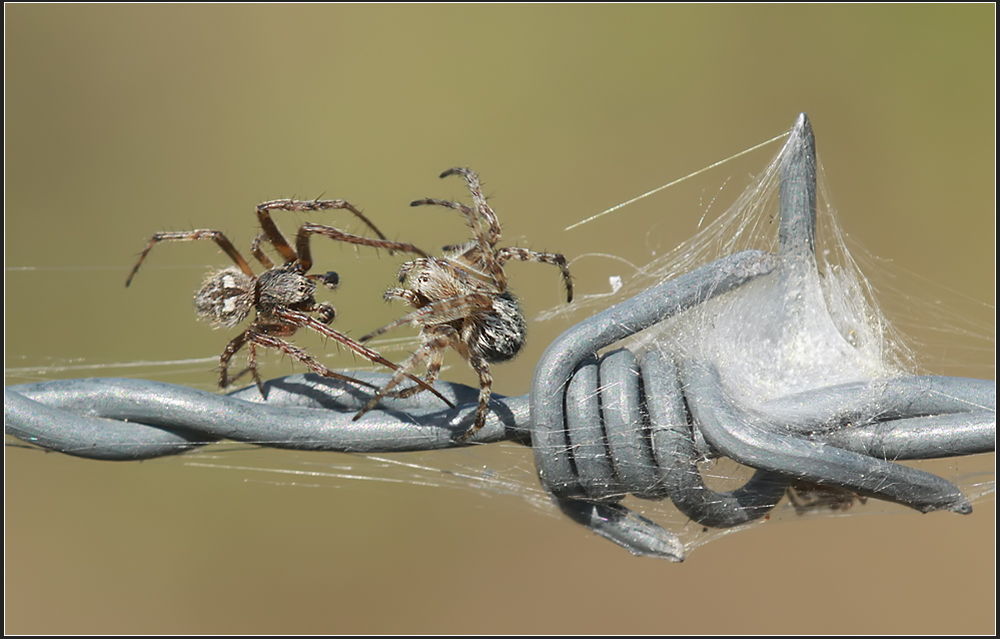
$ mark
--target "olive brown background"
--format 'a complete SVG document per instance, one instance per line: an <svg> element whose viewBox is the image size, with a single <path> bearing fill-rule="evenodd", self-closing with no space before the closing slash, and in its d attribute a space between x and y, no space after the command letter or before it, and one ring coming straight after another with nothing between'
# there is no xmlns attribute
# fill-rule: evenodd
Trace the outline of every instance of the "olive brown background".
<svg viewBox="0 0 1000 639"><path fill-rule="evenodd" d="M567 233L571 223L788 130L800 110L810 114L840 222L853 239L913 278L887 304L925 345L926 370L993 378L995 315L995 8L991 5L937 6L124 6L15 5L6 7L5 362L8 384L55 377L138 375L211 390L213 362L133 370L103 365L216 357L231 334L195 321L189 298L208 266L226 263L212 243L159 246L128 291L122 282L152 231L217 227L245 248L256 232L253 205L277 197L343 197L363 207L393 237L431 248L464 240L468 229L451 212L408 208L419 197L464 198L462 182L435 177L453 165L479 170L504 225L505 242L567 254L608 253L641 264L692 235L704 210L654 199ZM6 631L12 633L609 633L987 633L995 631L995 517L992 497L978 502L973 515L896 513L772 523L712 541L680 565L640 558L515 497L402 483L264 478L256 471L198 467L184 458L113 464L9 447L6 451ZM341 290L328 297L342 312L335 326L356 336L396 316L376 295L391 281L397 258L330 244L316 250L344 278ZM354 464L350 457L235 448L210 459L220 464L296 469ZM526 393L534 361L569 320L532 324L529 347L517 361L495 369L497 393ZM559 272L545 265L511 264L510 278L531 317L559 302ZM614 262L580 261L577 282L582 294L603 292ZM491 451L444 451L419 463L447 465L447 454L489 466ZM446 379L475 383L466 366L452 353ZM743 177L724 167L707 182L709 190ZM271 356L265 376L296 370ZM940 311L908 314L910 296ZM348 218L331 212L328 223L345 226ZM330 365L353 365L345 354Z"/></svg>

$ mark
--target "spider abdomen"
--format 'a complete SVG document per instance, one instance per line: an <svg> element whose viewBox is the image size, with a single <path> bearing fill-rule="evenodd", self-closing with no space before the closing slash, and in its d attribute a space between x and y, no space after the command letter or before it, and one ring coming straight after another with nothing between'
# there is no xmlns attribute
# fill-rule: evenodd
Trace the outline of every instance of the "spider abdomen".
<svg viewBox="0 0 1000 639"><path fill-rule="evenodd" d="M471 330L468 342L474 351L490 363L504 362L513 359L524 345L526 337L526 323L518 301L511 293L505 292L494 298L492 310L477 316L470 326Z"/></svg>
<svg viewBox="0 0 1000 639"><path fill-rule="evenodd" d="M237 268L230 267L207 274L201 289L195 294L195 305L197 316L219 326L234 327L247 317L253 305L253 280Z"/></svg>

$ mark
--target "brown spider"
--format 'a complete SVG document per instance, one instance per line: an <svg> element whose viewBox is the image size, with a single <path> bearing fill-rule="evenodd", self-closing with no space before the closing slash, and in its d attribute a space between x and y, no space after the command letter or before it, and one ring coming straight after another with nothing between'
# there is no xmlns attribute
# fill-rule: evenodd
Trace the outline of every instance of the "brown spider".
<svg viewBox="0 0 1000 639"><path fill-rule="evenodd" d="M426 364L425 383L430 384L437 379L447 346L455 348L479 375L480 390L477 414L474 423L458 440L466 440L484 426L493 383L489 364L507 361L515 357L525 343L526 323L518 301L508 289L504 265L510 259L539 262L555 265L562 271L568 301L572 301L572 282L565 258L561 254L542 253L516 247L496 248L502 232L497 217L483 195L477 174L468 168L452 168L439 176L461 175L466 179L475 207L432 198L413 201L410 206L435 205L462 211L472 229L473 239L465 244L447 247L444 257L423 257L403 264L399 272L399 281L405 287L389 289L384 295L385 300L401 299L417 310L359 339L364 342L395 328L408 324L420 327L420 346L399 368L391 379L355 418L359 418L386 395L405 396L420 392L423 387L410 387L394 393L389 392L420 365Z"/></svg>
<svg viewBox="0 0 1000 639"><path fill-rule="evenodd" d="M205 229L180 232L162 232L154 234L133 268L126 282L127 288L154 245L162 241L186 241L209 239L214 240L236 265L209 273L195 297L196 312L199 317L218 326L235 327L255 309L257 315L248 328L227 345L220 358L220 387L225 388L249 371L263 396L265 391L257 369L256 347L272 348L291 356L318 374L373 388L373 385L330 370L306 352L285 340L300 328L308 328L336 341L368 360L388 367L398 372L398 367L373 350L327 326L336 316L336 310L329 304L315 302L314 293L318 282L332 290L340 282L337 273L307 274L312 266L310 238L314 233L349 243L426 255L413 245L388 241L375 225L351 204L343 200L320 200L304 201L283 199L265 202L257 206L256 212L263 231L252 243L251 252L266 270L258 276L228 238L219 231ZM305 222L297 233L295 250L291 247L272 220L270 210L317 211L329 209L348 209L378 234L379 239L368 238L343 232L333 227ZM229 361L245 345L248 349L248 368L233 377L228 376ZM285 261L277 267L261 248L262 241L269 242ZM430 390L451 406L449 401L420 379L404 373L423 389Z"/></svg>
<svg viewBox="0 0 1000 639"><path fill-rule="evenodd" d="M802 515L823 509L842 512L851 509L856 503L862 505L867 502L867 496L860 495L844 488L814 484L802 481L793 481L787 488L786 493L797 514Z"/></svg>

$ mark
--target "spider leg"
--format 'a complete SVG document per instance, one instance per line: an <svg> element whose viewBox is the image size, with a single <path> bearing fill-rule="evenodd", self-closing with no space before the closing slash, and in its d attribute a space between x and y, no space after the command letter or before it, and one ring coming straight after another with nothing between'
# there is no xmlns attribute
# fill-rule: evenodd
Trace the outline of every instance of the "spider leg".
<svg viewBox="0 0 1000 639"><path fill-rule="evenodd" d="M439 206L456 210L462 212L465 216L474 236L481 239L484 247L489 247L488 241L483 232L482 224L475 210L464 204L457 202L433 198L424 198L410 202L410 207L425 206Z"/></svg>
<svg viewBox="0 0 1000 639"><path fill-rule="evenodd" d="M384 239L375 239L344 232L334 227L312 223L305 223L299 229L296 240L296 248L298 252L298 259L304 270L308 271L312 265L311 249L309 244L311 235L316 234L322 235L338 241L359 245L385 249L390 252L397 251L419 255L423 257L429 257L426 253L412 244L394 242Z"/></svg>
<svg viewBox="0 0 1000 639"><path fill-rule="evenodd" d="M229 363L232 358L248 341L253 328L249 328L228 343L221 355L219 368L220 374L220 379L219 384L220 388L226 388L245 373L245 370L234 377L230 378L228 374ZM256 368L255 353L248 357L248 368L254 376L256 381Z"/></svg>
<svg viewBox="0 0 1000 639"><path fill-rule="evenodd" d="M439 178L443 178L453 175L462 175L465 179L480 217L488 227L487 232L482 234L492 247L500 238L502 232L496 214L488 204L482 190L478 175L469 168L456 167L442 173Z"/></svg>
<svg viewBox="0 0 1000 639"><path fill-rule="evenodd" d="M488 277L492 279L499 290L506 290L506 277L500 264L495 260L493 248L500 237L501 231L498 219L495 213L487 203L476 173L466 168L454 168L442 173L441 178L456 174L465 177L476 208L472 208L460 203L432 198L421 199L411 202L411 206L435 205L460 211L464 214L473 233L473 241L465 253L472 261L481 263Z"/></svg>
<svg viewBox="0 0 1000 639"><path fill-rule="evenodd" d="M458 332L450 326L427 327L421 334L422 344L412 355L397 368L389 382L377 391L367 405L354 416L354 422L376 406L383 397L388 396L408 397L424 389L418 386L405 389L396 393L389 392L406 378L417 379L410 373L430 358L424 380L419 380L427 386L435 381L440 370L444 350L458 339Z"/></svg>
<svg viewBox="0 0 1000 639"><path fill-rule="evenodd" d="M281 338L294 332L295 327L284 325L259 325L254 329L248 329L251 353L254 345L258 345L285 353L306 366L314 372L324 377L337 379L374 389L378 388L372 384L331 370L319 362L304 350ZM252 366L251 371L263 396L263 386L256 374L256 366Z"/></svg>
<svg viewBox="0 0 1000 639"><path fill-rule="evenodd" d="M251 245L251 252L256 259L263 265L265 269L270 269L275 266L273 262L263 251L261 245L262 241L269 238L267 235L262 233L255 237Z"/></svg>
<svg viewBox="0 0 1000 639"><path fill-rule="evenodd" d="M437 380L443 365L445 349L450 345L455 343L458 336L457 332L449 326L434 327L448 330L452 333L435 338L433 342L429 344L429 351L426 356L426 371L423 380L431 385ZM384 393L389 396L403 398L409 397L422 391L420 386L411 386L393 393ZM408 361L400 367L411 371ZM412 366L417 367L421 363L417 363Z"/></svg>
<svg viewBox="0 0 1000 639"><path fill-rule="evenodd" d="M266 394L264 389L263 382L258 371L256 359L256 343L253 339L253 336L257 333L251 333L250 340L247 346L248 352L247 356L248 364L248 369L261 396L266 398Z"/></svg>
<svg viewBox="0 0 1000 639"><path fill-rule="evenodd" d="M484 426L488 413L493 379L488 362L481 357L473 353L469 353L468 360L473 369L478 373L480 381L480 390L477 411L475 420L472 426L462 435L456 441L466 441Z"/></svg>
<svg viewBox="0 0 1000 639"><path fill-rule="evenodd" d="M470 225L473 229L474 241L464 254L472 261L481 262L488 277L496 283L497 288L506 289L506 277L501 266L497 262L493 256L493 245L483 236L484 230L481 224L471 221L477 219L473 210L460 203L434 199L425 199L412 202L410 206L431 205L437 205L462 211L470 218Z"/></svg>
<svg viewBox="0 0 1000 639"><path fill-rule="evenodd" d="M361 344L324 324L319 320L299 311L283 308L275 311L274 316L293 327L309 328L326 337L333 339L369 361L385 366L394 371L398 371L400 367L386 359L377 352ZM426 382L406 372L405 376L415 382L425 390L429 391L454 409L454 404ZM365 384L372 387L373 385Z"/></svg>
<svg viewBox="0 0 1000 639"><path fill-rule="evenodd" d="M254 273L249 264L228 238L219 231L206 229L197 229L199 230L176 232L160 232L153 235L146 247L142 252L127 279L125 286L128 287L136 274L139 268L155 244L164 241L191 241L203 239L210 239L216 242L219 246L247 276L254 278Z"/></svg>
<svg viewBox="0 0 1000 639"><path fill-rule="evenodd" d="M220 388L227 388L247 371L250 372L262 397L266 397L262 380L259 374L256 359L256 345L277 350L290 356L321 376L338 379L375 389L375 385L333 371L320 363L305 351L280 338L293 334L297 328L293 325L279 324L263 324L255 323L228 344L220 359ZM248 348L248 368L234 377L228 377L229 360L244 346Z"/></svg>
<svg viewBox="0 0 1000 639"><path fill-rule="evenodd" d="M297 255L284 237L271 218L270 211L274 210L295 211L314 211L334 209L345 209L352 212L377 234L379 238L385 240L385 236L361 211L345 200L313 200L305 201L289 199L280 199L260 203L255 210L264 233L284 259L286 263L297 259Z"/></svg>
<svg viewBox="0 0 1000 639"><path fill-rule="evenodd" d="M359 342L365 342L375 337L398 327L409 324L422 326L443 324L468 317L471 311L491 309L493 305L492 297L485 293L473 293L432 302L360 338ZM385 299L399 298L408 301L419 299L412 292L405 289L391 289L384 294Z"/></svg>
<svg viewBox="0 0 1000 639"><path fill-rule="evenodd" d="M247 342L248 354L248 366L234 376L229 377L227 386L234 384L246 374L252 372L257 372L251 367L250 362L252 362L254 368L256 365L256 350L253 342ZM260 385L255 379L255 383L260 389Z"/></svg>
<svg viewBox="0 0 1000 639"><path fill-rule="evenodd" d="M565 257L560 254L538 252L518 247L505 247L496 251L497 262L502 265L507 261L511 259L522 261L540 262L556 266L561 270L567 294L567 303L571 302L573 298L573 287L572 280Z"/></svg>

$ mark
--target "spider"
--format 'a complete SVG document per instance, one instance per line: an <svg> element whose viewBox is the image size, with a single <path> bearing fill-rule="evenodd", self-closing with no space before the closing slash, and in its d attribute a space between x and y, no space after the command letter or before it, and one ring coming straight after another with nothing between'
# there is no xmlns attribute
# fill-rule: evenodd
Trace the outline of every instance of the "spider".
<svg viewBox="0 0 1000 639"><path fill-rule="evenodd" d="M800 481L792 481L785 491L790 503L798 515L803 515L813 511L824 509L831 511L847 511L856 504L866 504L868 497L840 487L816 484Z"/></svg>
<svg viewBox="0 0 1000 639"><path fill-rule="evenodd" d="M480 390L475 421L458 440L463 442L482 428L486 421L493 380L489 364L507 361L515 357L525 343L526 325L520 305L508 288L504 265L510 259L538 262L555 265L562 271L568 301L572 301L573 287L567 263L562 254L544 253L516 247L496 247L502 233L498 219L484 197L477 174L468 168L453 168L441 174L441 178L459 174L466 180L474 206L437 199L423 199L412 202L411 206L435 205L463 212L472 230L473 239L465 244L445 247L444 257L423 256L403 264L399 271L400 288L392 288L383 295L386 300L401 299L416 310L360 338L362 343L395 328L408 324L420 327L420 347L401 365L392 378L353 419L358 419L387 395L406 397L421 391L424 387L410 387L394 393L389 392L421 364L427 366L424 380L428 385L438 378L446 347L451 346L463 356L479 376Z"/></svg>
<svg viewBox="0 0 1000 639"><path fill-rule="evenodd" d="M128 287L153 246L162 241L186 241L212 239L236 264L208 274L195 297L196 315L220 327L236 327L254 310L257 314L250 326L227 345L220 358L220 387L225 388L249 371L263 397L265 392L257 367L256 350L258 346L277 350L290 356L320 375L372 388L376 386L328 369L309 354L285 340L301 328L308 328L343 345L368 360L397 371L398 367L378 353L328 326L336 316L336 310L329 304L315 302L314 293L318 283L335 290L339 282L338 274L332 271L322 274L307 274L313 265L309 238L315 234L350 243L423 255L427 255L415 246L389 241L370 220L351 204L343 200L316 200L306 201L282 199L262 203L255 209L263 232L254 239L250 251L266 270L255 276L250 264L221 231L204 229L178 232L162 232L154 234L140 255L126 282ZM343 232L333 227L306 222L299 228L294 250L271 219L271 210L298 211L314 211L347 208L377 234L379 239L368 238ZM246 345L249 364L245 370L233 377L228 374L230 361ZM266 240L285 260L277 267L261 249ZM403 373L424 389L429 390L450 405L450 401L417 377Z"/></svg>

